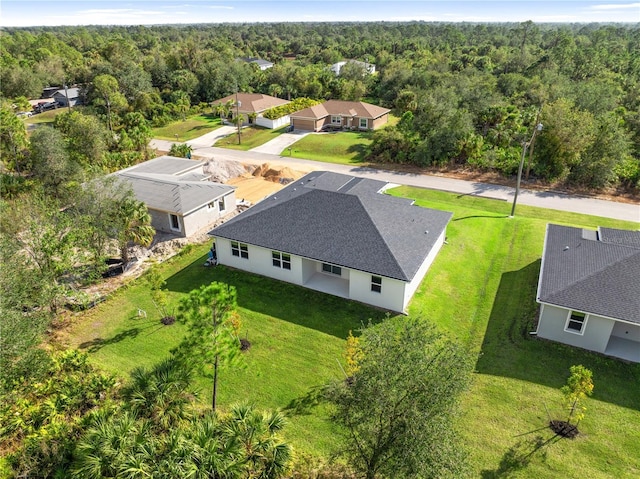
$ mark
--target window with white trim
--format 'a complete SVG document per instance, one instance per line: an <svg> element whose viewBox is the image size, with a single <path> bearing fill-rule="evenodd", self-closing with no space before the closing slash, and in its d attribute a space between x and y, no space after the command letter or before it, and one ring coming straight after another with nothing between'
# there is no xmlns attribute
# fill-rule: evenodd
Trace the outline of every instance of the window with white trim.
<svg viewBox="0 0 640 479"><path fill-rule="evenodd" d="M578 334L583 334L586 321L586 317L585 313L574 311L570 311L565 327L565 331Z"/></svg>
<svg viewBox="0 0 640 479"><path fill-rule="evenodd" d="M382 277L372 275L371 278L371 291L374 292L381 293L382 287Z"/></svg>
<svg viewBox="0 0 640 479"><path fill-rule="evenodd" d="M277 267L282 269L291 270L291 258L289 254L278 252L276 251L272 251L272 263L274 267Z"/></svg>
<svg viewBox="0 0 640 479"><path fill-rule="evenodd" d="M220 212L224 211L225 209L225 203L224 199L220 199L218 202L218 207Z"/></svg>
<svg viewBox="0 0 640 479"><path fill-rule="evenodd" d="M327 273L334 274L334 275L341 276L341 267L325 263L323 263L322 266L322 271Z"/></svg>
<svg viewBox="0 0 640 479"><path fill-rule="evenodd" d="M231 241L231 247L232 255L238 257L244 258L245 259L249 259L248 249L248 245L243 243L240 243L235 241Z"/></svg>
<svg viewBox="0 0 640 479"><path fill-rule="evenodd" d="M169 214L170 222L170 228L175 231L181 231L179 219L177 215L173 214Z"/></svg>
<svg viewBox="0 0 640 479"><path fill-rule="evenodd" d="M366 118L360 118L359 120L359 124L360 128L368 128L368 119Z"/></svg>
<svg viewBox="0 0 640 479"><path fill-rule="evenodd" d="M342 123L342 117L340 116L331 116L331 124L336 125L341 125Z"/></svg>
<svg viewBox="0 0 640 479"><path fill-rule="evenodd" d="M209 202L207 205L207 209L209 210L214 208L215 207L215 203L213 202Z"/></svg>

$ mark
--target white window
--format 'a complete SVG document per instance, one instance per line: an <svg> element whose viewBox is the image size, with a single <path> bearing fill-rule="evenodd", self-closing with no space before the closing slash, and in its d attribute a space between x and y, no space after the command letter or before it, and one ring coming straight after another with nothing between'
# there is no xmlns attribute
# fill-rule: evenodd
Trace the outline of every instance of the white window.
<svg viewBox="0 0 640 479"><path fill-rule="evenodd" d="M275 251L272 251L272 263L274 267L283 268L281 269L291 270L291 258L289 254L287 254Z"/></svg>
<svg viewBox="0 0 640 479"><path fill-rule="evenodd" d="M332 116L331 119L331 124L336 125L341 125L342 123L342 117L340 116Z"/></svg>
<svg viewBox="0 0 640 479"><path fill-rule="evenodd" d="M378 276L371 276L371 291L374 292L381 293L382 287L382 278Z"/></svg>
<svg viewBox="0 0 640 479"><path fill-rule="evenodd" d="M323 263L322 266L322 271L327 273L334 274L334 275L341 276L341 267L325 263Z"/></svg>
<svg viewBox="0 0 640 479"><path fill-rule="evenodd" d="M231 245L232 255L238 257L245 258L243 259L247 259L249 258L248 249L248 245L243 243L240 243L235 241L231 241Z"/></svg>
<svg viewBox="0 0 640 479"><path fill-rule="evenodd" d="M224 211L225 209L225 203L224 199L220 199L218 202L218 207L220 212Z"/></svg>
<svg viewBox="0 0 640 479"><path fill-rule="evenodd" d="M173 214L169 214L170 222L170 228L175 231L181 231L180 224L180 222L178 216Z"/></svg>
<svg viewBox="0 0 640 479"><path fill-rule="evenodd" d="M364 128L364 129L368 128L368 119L366 118L360 118L359 120L359 124L360 128Z"/></svg>
<svg viewBox="0 0 640 479"><path fill-rule="evenodd" d="M573 333L583 335L586 323L586 317L585 313L571 311L568 316L567 321L565 327L565 331Z"/></svg>
<svg viewBox="0 0 640 479"><path fill-rule="evenodd" d="M214 208L215 207L215 203L213 202L211 202L207 204L207 209L209 209L209 210Z"/></svg>

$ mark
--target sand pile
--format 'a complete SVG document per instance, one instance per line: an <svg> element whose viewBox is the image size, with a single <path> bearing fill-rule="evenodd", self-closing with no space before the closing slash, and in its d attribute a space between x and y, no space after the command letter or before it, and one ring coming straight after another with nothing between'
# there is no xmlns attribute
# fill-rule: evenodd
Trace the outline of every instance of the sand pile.
<svg viewBox="0 0 640 479"><path fill-rule="evenodd" d="M252 170L247 169L248 167L237 161L220 159L210 159L204 164L203 168L204 174L211 174L211 181L222 183L227 183L230 179L245 175Z"/></svg>
<svg viewBox="0 0 640 479"><path fill-rule="evenodd" d="M304 173L296 172L287 167L279 168L281 169L274 168L268 163L264 163L253 171L252 175L255 177L261 177L268 181L275 182L273 183L287 184L303 176Z"/></svg>

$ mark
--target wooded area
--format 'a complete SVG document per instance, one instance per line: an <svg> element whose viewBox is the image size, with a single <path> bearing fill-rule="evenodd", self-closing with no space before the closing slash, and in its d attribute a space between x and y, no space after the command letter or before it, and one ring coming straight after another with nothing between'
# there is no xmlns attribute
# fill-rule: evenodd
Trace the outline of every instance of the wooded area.
<svg viewBox="0 0 640 479"><path fill-rule="evenodd" d="M640 192L640 27L631 25L452 24L415 22L411 23L306 23L112 27L4 28L0 33L0 288L3 298L0 308L0 394L9 400L0 409L0 418L10 418L0 429L0 450L13 453L12 470L47 477L74 471L77 477L110 477L139 466L167 478L167 468L196 449L212 457L230 444L238 460L226 464L239 478L271 467L273 477L281 477L289 466L289 448L277 438L282 418L236 407L222 419L192 410L189 371L179 371L168 363L136 372L122 389L113 378L89 367L86 355L70 352L53 355L39 347L58 311L71 300L82 301L82 293L73 289L99 280L114 246L125 262L129 242L149 243L153 235L145 205L134 200L132 193L105 179L103 175L148 159L151 129L212 109L211 102L238 91L263 93L293 100L304 98L304 104L325 99L362 100L389 108L401 120L374 132L365 160L379 163L487 171L513 178L537 123L544 125L529 148L524 176L550 185L575 186L592 191ZM28 100L40 98L44 87L65 85L78 86L83 106L58 113L50 127L40 126L28 132L19 112L30 108ZM268 450L262 463L237 446L244 436L229 434L228 423L257 423ZM108 444L115 437L121 437L126 459L111 460ZM349 58L376 65L372 75L359 63L346 63L337 76L329 66ZM195 416L204 424L173 431L171 426ZM265 71L241 58L258 57L275 63ZM153 463L152 459L164 454L167 463ZM225 430L222 444L211 439ZM101 467L95 466L94 455L105 459ZM205 464L207 474L219 466ZM101 413L92 409L107 404ZM178 478L187 473L171 471ZM175 416L158 417L164 411Z"/></svg>
<svg viewBox="0 0 640 479"><path fill-rule="evenodd" d="M119 134L117 141L107 135L106 150L94 146L89 163L111 170L136 161L147 137L147 126L160 126L236 91L257 92L288 98L364 100L391 108L403 119L397 126L377 132L368 159L380 162L460 166L512 175L517 169L523 142L530 137L537 120L544 125L526 169L534 178L597 189L613 185L637 190L640 179L640 58L640 30L632 25L540 25L529 22L517 24L437 24L417 23L348 24L305 23L131 27L75 27L6 29L2 34L0 73L3 99L37 98L45 85L81 84L86 106L82 113L98 117L104 127ZM26 144L20 134L7 132L4 125L2 133L5 164L17 169L7 158L17 157ZM366 75L362 65L348 62L337 77L328 66L343 59L355 59L376 64L376 74ZM267 70L237 59L257 56L276 64ZM93 138L104 137L98 127L89 130Z"/></svg>

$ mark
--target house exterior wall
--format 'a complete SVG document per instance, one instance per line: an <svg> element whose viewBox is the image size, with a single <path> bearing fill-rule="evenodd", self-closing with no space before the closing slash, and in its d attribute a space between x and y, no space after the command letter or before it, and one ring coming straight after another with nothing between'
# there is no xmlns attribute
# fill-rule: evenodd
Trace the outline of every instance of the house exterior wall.
<svg viewBox="0 0 640 479"><path fill-rule="evenodd" d="M570 310L556 306L542 303L537 333L539 337L602 353L604 353L616 321L591 314L586 315L586 323L583 327L583 335L565 331L565 327Z"/></svg>
<svg viewBox="0 0 640 479"><path fill-rule="evenodd" d="M262 116L258 116L256 119L256 125L267 128L272 129L276 129L290 124L290 118L288 114L284 116L274 120L267 119Z"/></svg>
<svg viewBox="0 0 640 479"><path fill-rule="evenodd" d="M185 235L185 228L184 224L183 219L180 215L177 215L180 226L180 231L172 230L170 222L169 213L165 211L162 211L148 208L148 211L151 217L151 223L154 228L157 232L162 232L174 234L174 235L183 237L187 235Z"/></svg>
<svg viewBox="0 0 640 479"><path fill-rule="evenodd" d="M182 217L183 230L184 236L189 236L212 224L221 217L229 213L235 209L235 193L231 192L224 197L219 199L224 200L225 206L224 210L220 211L217 199L213 201L213 208L206 205Z"/></svg>
<svg viewBox="0 0 640 479"><path fill-rule="evenodd" d="M614 325L612 330L611 335L617 337L633 341L640 342L640 325L634 325L626 322L616 321Z"/></svg>
<svg viewBox="0 0 640 479"><path fill-rule="evenodd" d="M316 273L321 273L322 263L297 256L291 254L291 270L274 267L272 261L272 250L254 245L248 245L249 259L233 256L231 250L231 241L225 238L215 237L218 263L253 273L302 286ZM404 288L406 283L382 276L382 293L371 292L371 274L342 267L341 279L349 281L349 299L358 301L394 311L403 311Z"/></svg>
<svg viewBox="0 0 640 479"><path fill-rule="evenodd" d="M446 230L443 230L429 253L416 273L412 281L406 286L405 291L404 302L402 312L406 308L413 295L421 283L428 270L435 259L444 243Z"/></svg>
<svg viewBox="0 0 640 479"><path fill-rule="evenodd" d="M169 212L152 209L148 209L150 215L152 220L150 224L159 232L170 233L177 236L186 237L199 231L209 225L211 225L219 218L234 211L236 207L235 192L232 192L222 198L225 203L225 209L221 212L219 208L218 200L214 200L214 207L210 208L206 205L199 209L185 216L177 215L180 231L171 228L170 216Z"/></svg>
<svg viewBox="0 0 640 479"><path fill-rule="evenodd" d="M372 129L376 129L385 124L388 122L388 114L385 114L373 120L373 122Z"/></svg>
<svg viewBox="0 0 640 479"><path fill-rule="evenodd" d="M404 310L404 304L405 290L407 283L402 281L386 277L382 277L381 293L370 290L372 274L350 269L349 295L351 299L376 306L388 310L400 312Z"/></svg>

